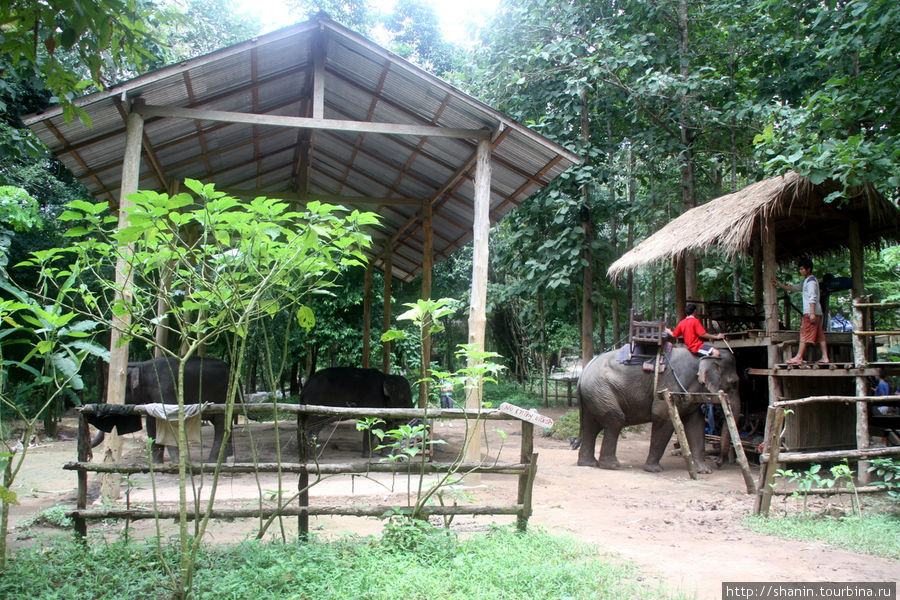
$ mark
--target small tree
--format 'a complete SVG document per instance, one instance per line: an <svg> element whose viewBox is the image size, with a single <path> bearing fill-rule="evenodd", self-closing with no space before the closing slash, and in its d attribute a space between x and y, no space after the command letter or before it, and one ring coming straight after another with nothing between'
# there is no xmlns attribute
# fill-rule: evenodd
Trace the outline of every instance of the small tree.
<svg viewBox="0 0 900 600"><path fill-rule="evenodd" d="M171 574L178 597L190 594L194 562L214 504L218 477L230 434L237 387L250 326L288 306L302 327L312 327L315 317L303 301L311 292L326 292L342 269L365 264L363 250L372 243L362 229L377 222L377 216L315 201L307 204L304 211L295 211L284 201L260 197L244 202L190 178L184 184L192 192L171 196L143 190L129 196L128 227L116 229L117 218L108 214L108 203L72 202L59 218L73 224L67 234L74 242L68 247L33 253L32 263L51 279L68 283L66 291L79 295L81 305L109 328L114 327L112 315L127 316L129 324L121 333L126 340L152 347L178 361L177 383L180 496L180 566L177 574ZM188 448L184 425L184 364L204 346L215 342L225 349L232 368L226 403L226 427L205 510L189 533L188 524ZM112 279L113 265L122 258L136 285L125 291ZM161 344L156 341L156 327L164 327L175 343ZM61 268L62 258L74 257L73 263ZM98 282L93 288L83 282L90 280Z"/></svg>

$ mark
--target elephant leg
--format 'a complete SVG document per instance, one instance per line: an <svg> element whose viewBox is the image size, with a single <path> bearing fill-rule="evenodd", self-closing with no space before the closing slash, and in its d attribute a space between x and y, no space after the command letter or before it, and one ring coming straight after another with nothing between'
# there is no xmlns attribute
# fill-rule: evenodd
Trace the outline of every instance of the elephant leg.
<svg viewBox="0 0 900 600"><path fill-rule="evenodd" d="M674 427L669 419L661 419L653 421L651 429L651 437L649 453L643 469L649 472L660 472L663 468L658 464L672 436Z"/></svg>
<svg viewBox="0 0 900 600"><path fill-rule="evenodd" d="M711 469L705 460L705 433L704 429L705 423L704 414L700 411L695 411L683 416L685 431L692 454L694 458L698 473L706 474L711 473Z"/></svg>
<svg viewBox="0 0 900 600"><path fill-rule="evenodd" d="M214 436L212 446L210 450L208 462L216 462L218 459L219 451L223 442L225 430L225 414L218 414L210 416L214 429ZM230 435L225 450L225 457L233 456L233 441Z"/></svg>
<svg viewBox="0 0 900 600"><path fill-rule="evenodd" d="M600 454L597 461L600 468L609 469L618 469L620 464L616 457L617 443L622 427L618 425L607 425L604 429L604 433L601 445Z"/></svg>
<svg viewBox="0 0 900 600"><path fill-rule="evenodd" d="M580 466L598 466L598 462L594 457L596 439L602 427L592 415L586 413L582 410L580 425L580 442L577 465Z"/></svg>
<svg viewBox="0 0 900 600"><path fill-rule="evenodd" d="M147 437L154 440L151 447L151 459L154 464L160 464L164 463L165 447L156 443L157 434L156 427L156 419L147 415L145 422Z"/></svg>
<svg viewBox="0 0 900 600"><path fill-rule="evenodd" d="M721 468L725 463L727 461L731 451L731 447L730 430L726 427L723 426L720 439L720 451L716 461L716 467Z"/></svg>

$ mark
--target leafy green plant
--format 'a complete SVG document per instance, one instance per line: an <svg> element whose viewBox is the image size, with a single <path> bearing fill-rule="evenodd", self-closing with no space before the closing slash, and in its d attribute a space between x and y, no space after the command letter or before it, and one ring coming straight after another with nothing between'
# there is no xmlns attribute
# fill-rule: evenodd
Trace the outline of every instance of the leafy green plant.
<svg viewBox="0 0 900 600"><path fill-rule="evenodd" d="M73 521L66 513L73 507L60 504L44 510L22 522L20 527L27 528L38 526L43 526L56 527L62 529L71 529L73 526Z"/></svg>
<svg viewBox="0 0 900 600"><path fill-rule="evenodd" d="M876 475L880 480L872 482L872 485L884 489L888 497L897 503L900 503L900 462L896 461L891 458L875 458L870 461L868 471Z"/></svg>
<svg viewBox="0 0 900 600"><path fill-rule="evenodd" d="M304 212L293 211L287 202L261 197L245 202L193 179L183 182L189 191L171 196L142 190L128 196L126 225L120 229L117 218L109 214L109 203L71 202L59 219L69 224L70 247L33 252L28 264L39 269L44 280L59 284L59 299L78 298L67 309L84 311L110 329L116 329L127 341L143 344L177 360L176 391L180 415L184 404L183 373L185 362L206 345L218 342L224 347L232 369L226 398L225 433L202 516L189 528L188 478L188 449L182 415L179 419L177 440L179 451L179 536L181 552L179 568L172 572L172 585L181 596L191 593L195 558L214 505L220 470L230 436L238 381L247 348L249 327L287 309L304 329L313 326L315 317L304 301L313 291L326 293L341 270L366 263L363 249L371 243L363 228L377 223L377 216L316 201L306 203ZM111 276L117 263L133 276L134 284L115 280ZM155 334L160 327L179 339L159 344ZM97 281L97 288L87 288L83 280Z"/></svg>
<svg viewBox="0 0 900 600"><path fill-rule="evenodd" d="M396 460L400 457L411 459L418 457L418 487L411 514L412 518L420 518L424 507L444 487L458 480L458 471L472 438L479 429L477 416L474 423L466 422L468 430L463 448L454 460L452 467L428 487L424 486L425 465L429 447L444 441L430 439L426 424L400 426L392 432L381 432L383 436L390 436L395 440L381 447L395 449L391 459ZM501 372L503 366L488 359L499 357L496 353L480 350L476 344L460 344L455 356L467 365L454 372L431 370L425 380L427 384L437 386L442 381L450 382L455 386L462 386L467 392L481 388L485 382L496 382L495 376ZM430 335L444 330L440 319L453 315L457 303L453 298L443 298L439 300L427 300L421 299L414 303L406 303L409 310L397 317L402 321L412 321L418 330L420 346L424 345ZM389 330L382 335L382 342L404 338L408 334L399 330ZM426 411L428 403L422 403ZM423 420L427 422L427 411Z"/></svg>
<svg viewBox="0 0 900 600"><path fill-rule="evenodd" d="M789 483L796 483L796 489L790 496L802 500L803 515L808 515L808 498L812 489L835 489L835 494L843 490L853 495L853 509L856 514L861 514L858 496L853 479L855 474L850 468L845 458L842 463L832 466L828 471L830 478L822 468L822 464L813 464L805 471L795 471L791 469L776 469L775 477L786 479Z"/></svg>

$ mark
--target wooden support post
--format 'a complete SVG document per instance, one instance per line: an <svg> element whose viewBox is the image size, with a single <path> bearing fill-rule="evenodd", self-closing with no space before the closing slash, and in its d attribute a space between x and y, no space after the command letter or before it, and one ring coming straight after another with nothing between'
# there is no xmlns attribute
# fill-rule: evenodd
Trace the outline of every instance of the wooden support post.
<svg viewBox="0 0 900 600"><path fill-rule="evenodd" d="M774 229L767 221L763 220L761 230L763 300L767 346L767 360L769 369L774 369L781 359L779 354L781 350L779 346L774 343L772 337L779 330L778 321L777 291L774 283L776 274L776 237ZM770 405L782 397L782 386L781 381L777 376L771 375L768 378L768 401ZM767 418L765 434L767 440L771 423Z"/></svg>
<svg viewBox="0 0 900 600"><path fill-rule="evenodd" d="M383 332L387 332L391 327L391 305L392 283L392 248L389 246L385 248L384 265L384 289ZM390 342L383 342L382 355L382 371L385 373L390 373L391 346Z"/></svg>
<svg viewBox="0 0 900 600"><path fill-rule="evenodd" d="M862 310L854 303L869 301L864 297L864 257L860 234L860 226L858 221L851 220L849 224L848 249L849 249L852 284L853 310L853 318L852 322L854 332L867 329ZM870 439L868 417L868 403L856 403L856 431L857 449L861 450L869 447ZM854 334L852 338L852 343L855 367L861 367L867 362L866 341L859 336ZM868 471L869 463L865 461L859 461L857 471L857 479L861 485L868 484L870 477ZM867 396L867 391L866 381L864 377L857 377L855 387L857 396Z"/></svg>
<svg viewBox="0 0 900 600"><path fill-rule="evenodd" d="M682 421L669 391L666 389L661 392L668 408L670 418L674 427L678 441L681 447L682 455L686 463L691 478L695 480L698 479L697 468L690 449Z"/></svg>
<svg viewBox="0 0 900 600"><path fill-rule="evenodd" d="M741 469L745 482L747 493L752 494L756 493L756 488L743 446L733 413L729 404L727 394L721 391L718 392L719 399L725 418L733 449L734 449L737 461Z"/></svg>
<svg viewBox="0 0 900 600"><path fill-rule="evenodd" d="M308 492L309 480L309 474L308 470L302 469L298 477L298 505L301 511L298 516L298 535L300 539L304 540L308 539L309 527L309 512L301 510L309 506L309 496ZM307 465L309 455L310 441L308 435L308 415L298 412L297 419L298 462L303 465Z"/></svg>
<svg viewBox="0 0 900 600"><path fill-rule="evenodd" d="M533 438L534 424L522 420L521 427L522 438L520 450L520 463L529 465L529 469L518 477L518 484L517 503L523 507L517 518L517 526L520 531L526 531L528 520L531 514L531 503L533 480L533 476L536 466L537 455L533 451Z"/></svg>
<svg viewBox="0 0 900 600"><path fill-rule="evenodd" d="M127 117L125 144L119 200L119 213L118 228L123 230L128 224L127 210L132 204L126 197L137 191L140 174L141 153L143 132L143 117L132 110ZM130 313L114 310L111 329L107 395L107 404L120 404L124 403L126 374L128 359L128 343L122 341L123 333L131 326ZM133 254L133 244L128 244L120 248L120 254L116 263L115 278L116 292L114 302L130 304L132 297L133 275L127 261ZM114 430L105 437L103 456L103 462L120 462L122 451L122 440ZM119 498L121 478L116 473L102 476L101 483L101 497L108 499ZM136 99L133 108L142 101Z"/></svg>
<svg viewBox="0 0 900 600"><path fill-rule="evenodd" d="M475 182L473 228L473 264L470 303L468 343L479 350L484 350L486 318L487 280L489 256L489 242L491 175L490 141L483 140L478 142L475 172ZM465 459L469 462L481 461L481 437L482 425L480 420L476 420L468 435ZM479 379L466 385L466 409L480 410L482 406L483 380ZM481 481L480 475L475 473L467 477L467 483L471 485L479 485ZM479 366L482 360L470 359L468 364L470 368Z"/></svg>
<svg viewBox="0 0 900 600"><path fill-rule="evenodd" d="M856 296L853 301L852 314L852 323L854 331L851 338L854 358L854 366L858 368L863 367L866 363L864 340L854 332L863 325L863 310L857 306L857 302L866 300ZM869 448L870 442L869 423L868 416L869 404L865 402L856 402L856 434L857 450L864 450ZM869 465L867 461L860 460L857 464L857 479L861 485L867 484L870 479L868 471ZM857 397L867 396L866 378L858 375L855 379L855 392Z"/></svg>
<svg viewBox="0 0 900 600"><path fill-rule="evenodd" d="M371 318L372 296L372 263L370 262L366 268L364 282L363 328L362 368L369 368L371 355Z"/></svg>
<svg viewBox="0 0 900 600"><path fill-rule="evenodd" d="M685 317L686 299L685 262L683 257L679 257L674 260L673 268L675 280L675 303L676 319L680 320Z"/></svg>
<svg viewBox="0 0 900 600"><path fill-rule="evenodd" d="M768 451L768 461L760 470L760 481L757 491L757 496L754 508L754 514L762 514L768 516L771 500L773 493L775 473L778 467L778 457L783 437L783 430L785 417L784 408L775 408L770 406L767 415L767 426L771 429L767 432L764 452Z"/></svg>
<svg viewBox="0 0 900 600"><path fill-rule="evenodd" d="M432 205L428 199L422 206L423 218L423 257L421 293L422 299L429 300L431 296L433 263L433 238ZM419 408L425 408L428 402L431 355L431 322L424 327L422 355L421 378L419 386Z"/></svg>
<svg viewBox="0 0 900 600"><path fill-rule="evenodd" d="M91 460L90 433L86 415L79 415L79 421L77 439L77 458L79 462L87 462ZM76 508L80 510L86 509L87 501L87 490L88 478L87 471L83 470L78 470L77 475L77 481L78 487L76 501ZM77 537L83 541L86 537L86 521L84 518L74 517L74 528Z"/></svg>

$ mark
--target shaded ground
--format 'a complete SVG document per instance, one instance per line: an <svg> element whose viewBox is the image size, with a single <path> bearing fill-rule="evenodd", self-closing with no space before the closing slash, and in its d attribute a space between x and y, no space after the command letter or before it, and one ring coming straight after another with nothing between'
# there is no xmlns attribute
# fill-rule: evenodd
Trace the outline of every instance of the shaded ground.
<svg viewBox="0 0 900 600"><path fill-rule="evenodd" d="M681 458L668 453L661 462L665 470L655 475L639 469L647 454L648 431L624 435L618 452L623 469L610 471L575 466L576 455L565 442L537 436L534 449L539 453L532 523L597 544L605 552L614 553L638 564L649 579L660 579L667 586L704 600L721 598L722 581L895 581L900 573L900 563L830 548L817 543L788 541L747 531L740 523L751 510L753 499L745 493L743 480L735 464L690 481ZM11 523L13 527L50 506L74 501L75 473L61 470L61 465L75 458L74 440L38 445L31 452L14 488L22 504L12 509ZM403 503L406 497L406 478L379 474L371 479L342 477L324 481L311 490L311 502L317 506L334 503L368 505ZM216 497L231 506L255 506L261 488L265 495L279 486L272 476L257 481L251 474L222 479ZM514 476L484 475L480 485L457 491L457 498L472 497L480 504L514 504L517 484ZM242 461L250 455L250 433L260 449L260 461L272 460L276 452L272 424L240 425L236 432L237 452ZM382 526L378 519L354 517L313 518L310 525L322 535L377 533ZM351 424L343 424L322 434L331 440L323 460L342 462L359 458L360 441ZM501 461L516 462L519 452L519 424L511 422L489 422L487 438L493 456L502 447ZM254 519L213 523L208 531L213 542L235 541L254 535L259 525ZM463 429L458 421L453 428L444 422L434 425L437 436L450 442L437 457L447 461L461 442ZM452 526L461 531L479 530L491 522L512 523L513 517L457 517ZM11 546L39 542L51 531L33 527L12 531ZM296 437L293 425L283 425L279 430L283 457L296 457ZM132 505L150 502L152 495L146 476L138 478L129 495ZM177 498L177 479L163 474L157 481L157 497L162 501ZM127 456L136 460L143 456L141 433L127 438ZM152 522L142 521L130 525L134 536L154 535ZM89 530L117 535L120 526L91 524ZM775 500L774 511L792 507L795 501ZM284 477L283 490L296 490L296 479ZM288 536L297 530L294 519L284 520ZM91 492L96 495L99 481L91 475ZM556 418L564 409L549 409L545 413ZM508 434L504 442L493 430L500 428ZM204 434L211 437L211 428L204 427ZM277 525L268 534L279 535ZM209 490L208 479L200 494Z"/></svg>

